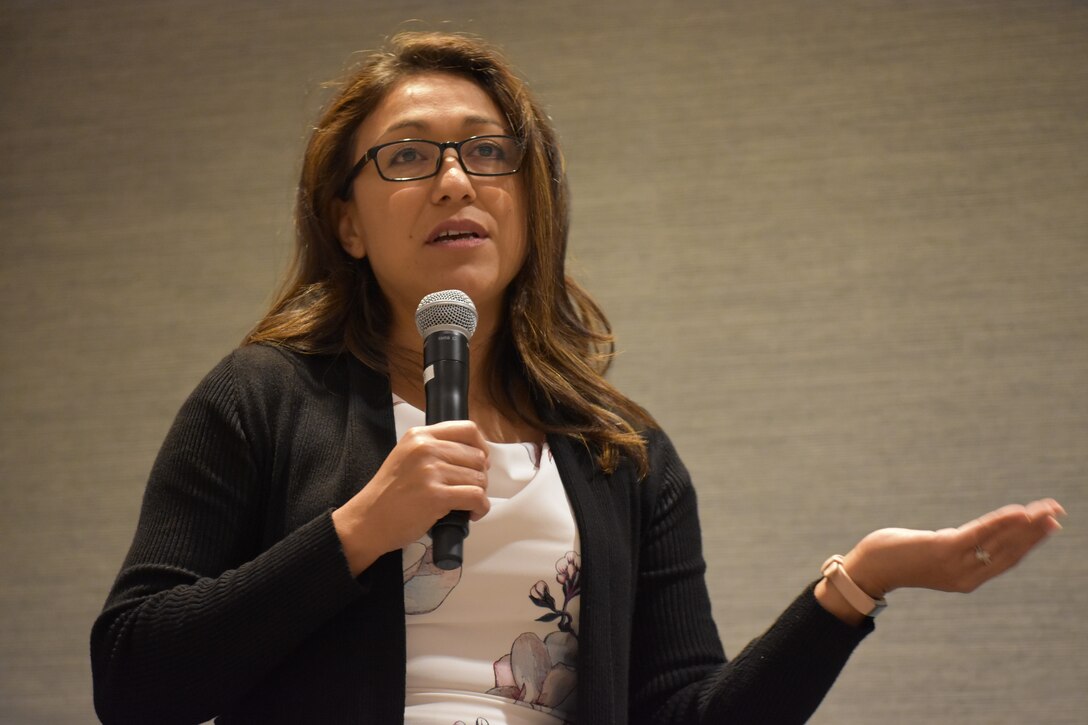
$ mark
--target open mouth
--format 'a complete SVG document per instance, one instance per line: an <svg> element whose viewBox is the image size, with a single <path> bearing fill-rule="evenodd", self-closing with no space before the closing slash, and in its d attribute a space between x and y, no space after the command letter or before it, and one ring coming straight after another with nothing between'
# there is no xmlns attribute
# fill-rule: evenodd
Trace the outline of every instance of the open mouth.
<svg viewBox="0 0 1088 725"><path fill-rule="evenodd" d="M459 241L469 239L477 239L481 238L480 234L468 231L464 232L447 231L440 234L431 240L431 243L445 243Z"/></svg>
<svg viewBox="0 0 1088 725"><path fill-rule="evenodd" d="M481 240L487 239L489 235L485 226L471 219L458 218L450 218L438 224L432 229L428 238L428 243L436 245L463 246L473 246Z"/></svg>

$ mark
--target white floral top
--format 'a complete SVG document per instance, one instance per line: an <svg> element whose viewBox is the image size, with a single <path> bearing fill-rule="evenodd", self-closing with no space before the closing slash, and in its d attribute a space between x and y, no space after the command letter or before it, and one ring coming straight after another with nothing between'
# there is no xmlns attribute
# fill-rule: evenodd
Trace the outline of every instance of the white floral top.
<svg viewBox="0 0 1088 725"><path fill-rule="evenodd" d="M412 725L498 725L502 724L551 725L572 721L575 704L580 562L576 523L548 445L489 443L491 465L487 487L492 509L481 521L471 524L462 569L443 571L433 565L428 535L403 551L407 644L405 723ZM412 426L424 425L425 414L394 395L394 411L398 439Z"/></svg>

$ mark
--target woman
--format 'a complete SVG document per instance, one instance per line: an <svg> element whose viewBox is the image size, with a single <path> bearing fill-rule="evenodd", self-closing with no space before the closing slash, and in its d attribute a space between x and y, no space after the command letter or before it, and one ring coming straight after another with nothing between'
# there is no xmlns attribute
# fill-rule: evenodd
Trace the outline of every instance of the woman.
<svg viewBox="0 0 1088 725"><path fill-rule="evenodd" d="M870 534L801 593L769 630L727 663L710 616L693 488L671 444L647 413L604 381L612 342L602 311L564 272L568 203L561 156L548 119L497 53L473 39L443 34L402 34L349 78L323 115L307 147L298 195L296 264L282 294L241 347L217 365L184 405L152 470L134 544L91 635L96 708L105 722L375 722L453 723L804 722L872 624L884 593L906 585L967 592L1010 567L1057 526L1061 506L1049 500L997 511L957 529L930 532L886 529ZM422 296L446 288L465 291L479 311L471 346L470 420L423 426L422 344L413 316ZM462 570L436 568L426 531L449 510L468 510L474 522Z"/></svg>

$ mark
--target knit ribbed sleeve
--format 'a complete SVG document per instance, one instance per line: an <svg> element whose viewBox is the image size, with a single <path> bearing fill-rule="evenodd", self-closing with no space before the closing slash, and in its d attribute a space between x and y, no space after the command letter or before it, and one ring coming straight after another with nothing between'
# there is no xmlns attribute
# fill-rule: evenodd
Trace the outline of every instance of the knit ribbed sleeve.
<svg viewBox="0 0 1088 725"><path fill-rule="evenodd" d="M817 604L810 584L763 635L751 642L734 660L726 661L711 614L711 607L704 580L705 571L695 493L688 473L665 435L656 434L652 450L655 473L641 484L643 504L650 512L642 532L635 613L632 628L631 698L631 723L727 723L731 725L804 723L812 714L859 642L872 630L871 620L858 629L839 620Z"/></svg>
<svg viewBox="0 0 1088 725"><path fill-rule="evenodd" d="M104 609L92 631L91 649L96 709L104 723L182 723L206 721L253 686L324 622L362 594L363 588L351 576L331 521L331 510L325 510L276 541L268 541L269 464L259 428L246 429L252 392L240 393L235 354L225 359L203 380L179 412L151 472L134 541Z"/></svg>

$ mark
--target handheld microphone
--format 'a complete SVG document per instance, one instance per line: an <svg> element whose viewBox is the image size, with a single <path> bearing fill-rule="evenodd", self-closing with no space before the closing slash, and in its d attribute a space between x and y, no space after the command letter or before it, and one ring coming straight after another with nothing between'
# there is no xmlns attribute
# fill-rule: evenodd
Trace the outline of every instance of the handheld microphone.
<svg viewBox="0 0 1088 725"><path fill-rule="evenodd" d="M446 290L425 295L416 309L416 325L424 340L423 374L426 402L426 424L430 425L444 421L468 419L469 349L468 342L477 326L477 311L471 299L460 290ZM435 523L430 530L433 546L433 559L436 566L444 570L456 569L463 564L463 540L468 534L468 511L451 511Z"/></svg>

